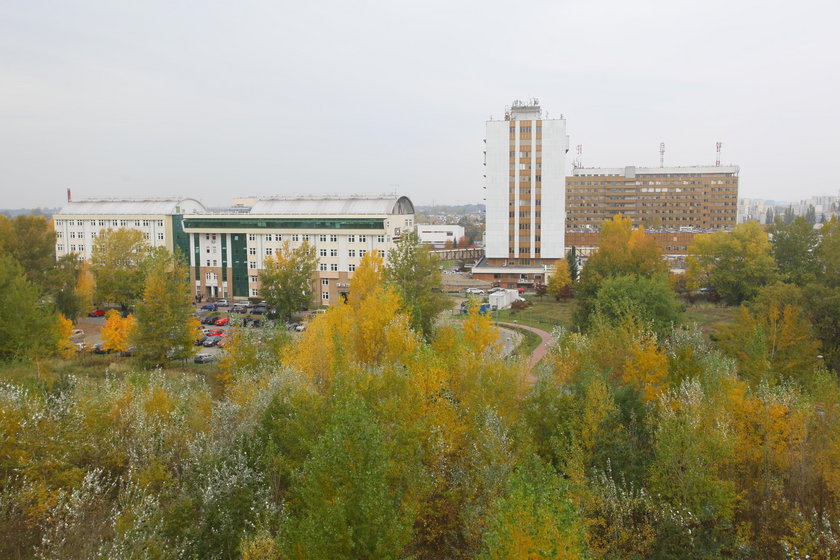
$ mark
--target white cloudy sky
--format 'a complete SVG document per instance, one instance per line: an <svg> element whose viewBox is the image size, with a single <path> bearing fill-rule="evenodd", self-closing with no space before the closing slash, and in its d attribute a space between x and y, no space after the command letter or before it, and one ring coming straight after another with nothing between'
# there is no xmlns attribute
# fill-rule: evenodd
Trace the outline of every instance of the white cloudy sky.
<svg viewBox="0 0 840 560"><path fill-rule="evenodd" d="M0 207L59 206L69 186L75 197L191 195L210 205L227 204L234 195L261 194L401 192L419 204L481 202L484 121L501 115L512 99L538 97L551 116L565 115L572 146L583 144L585 166L658 165L660 140L666 143L666 165L714 164L716 140L724 142L722 162L741 165L741 196L792 200L818 194L837 194L840 181L834 168L840 148L840 2L813 0L791 2L740 0L578 0L494 2L309 1L56 2L0 0Z"/></svg>

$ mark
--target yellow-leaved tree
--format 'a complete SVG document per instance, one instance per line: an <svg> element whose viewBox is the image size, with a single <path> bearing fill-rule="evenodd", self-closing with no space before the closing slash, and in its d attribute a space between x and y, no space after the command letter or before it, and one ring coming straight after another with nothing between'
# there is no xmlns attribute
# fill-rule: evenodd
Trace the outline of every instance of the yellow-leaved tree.
<svg viewBox="0 0 840 560"><path fill-rule="evenodd" d="M622 380L626 383L636 386L641 392L644 400L648 402L655 400L666 387L666 381L669 369L667 356L662 352L658 346L656 338L652 333L646 332L639 337L631 348L623 371Z"/></svg>
<svg viewBox="0 0 840 560"><path fill-rule="evenodd" d="M127 351L130 346L130 339L136 326L136 322L132 314L124 317L117 311L113 309L107 312L105 318L105 323L101 329L100 336L103 340L102 347L105 351L116 352Z"/></svg>
<svg viewBox="0 0 840 560"><path fill-rule="evenodd" d="M57 316L58 339L57 344L57 351L60 356L64 358L71 358L75 353L75 346L71 340L73 333L73 323L62 314L60 312Z"/></svg>

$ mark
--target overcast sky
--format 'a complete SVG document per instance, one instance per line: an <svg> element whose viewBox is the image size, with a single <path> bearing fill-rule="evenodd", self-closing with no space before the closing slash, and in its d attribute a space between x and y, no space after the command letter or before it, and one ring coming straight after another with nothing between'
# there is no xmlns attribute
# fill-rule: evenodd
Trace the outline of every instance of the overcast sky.
<svg viewBox="0 0 840 560"><path fill-rule="evenodd" d="M0 207L61 206L68 186L75 197L190 195L209 205L227 205L233 196L311 193L401 193L418 204L482 202L482 155L485 120L500 117L513 99L539 98L549 117L565 116L572 149L582 143L585 166L659 165L659 142L666 142L665 165L715 164L715 141L723 141L722 162L741 165L741 196L793 200L819 194L838 194L837 158L840 151L840 2L809 0L793 2L718 0L499 2L311 1L56 2L0 0Z"/></svg>

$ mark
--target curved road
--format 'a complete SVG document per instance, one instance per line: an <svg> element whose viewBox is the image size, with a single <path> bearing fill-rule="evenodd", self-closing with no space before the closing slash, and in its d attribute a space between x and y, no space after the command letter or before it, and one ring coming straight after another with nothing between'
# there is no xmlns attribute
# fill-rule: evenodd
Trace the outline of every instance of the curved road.
<svg viewBox="0 0 840 560"><path fill-rule="evenodd" d="M530 383L536 382L536 378L530 373L536 365L546 354L548 350L548 343L551 339L551 335L546 331L525 325L516 323L500 322L497 321L493 323L500 326L518 328L530 331L536 334L540 337L541 341L537 347L532 353L529 358L528 365L526 371L527 378Z"/></svg>

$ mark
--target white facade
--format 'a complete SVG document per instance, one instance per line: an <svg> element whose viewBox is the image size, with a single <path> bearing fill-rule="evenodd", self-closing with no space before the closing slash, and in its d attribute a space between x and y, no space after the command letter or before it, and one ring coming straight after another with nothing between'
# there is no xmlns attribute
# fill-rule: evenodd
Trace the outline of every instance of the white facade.
<svg viewBox="0 0 840 560"><path fill-rule="evenodd" d="M486 182L486 258L506 258L555 259L564 257L566 155L569 145L565 119L543 119L538 105L515 105L507 115L508 121L487 121L485 162ZM526 248L520 240L521 231L530 231L530 239ZM521 140L522 127L529 127L530 139ZM527 182L522 180L522 170L530 170Z"/></svg>
<svg viewBox="0 0 840 560"><path fill-rule="evenodd" d="M427 224L417 224L416 229L421 242L432 246L435 248L444 248L447 242L455 244L466 234L463 226L455 225Z"/></svg>

